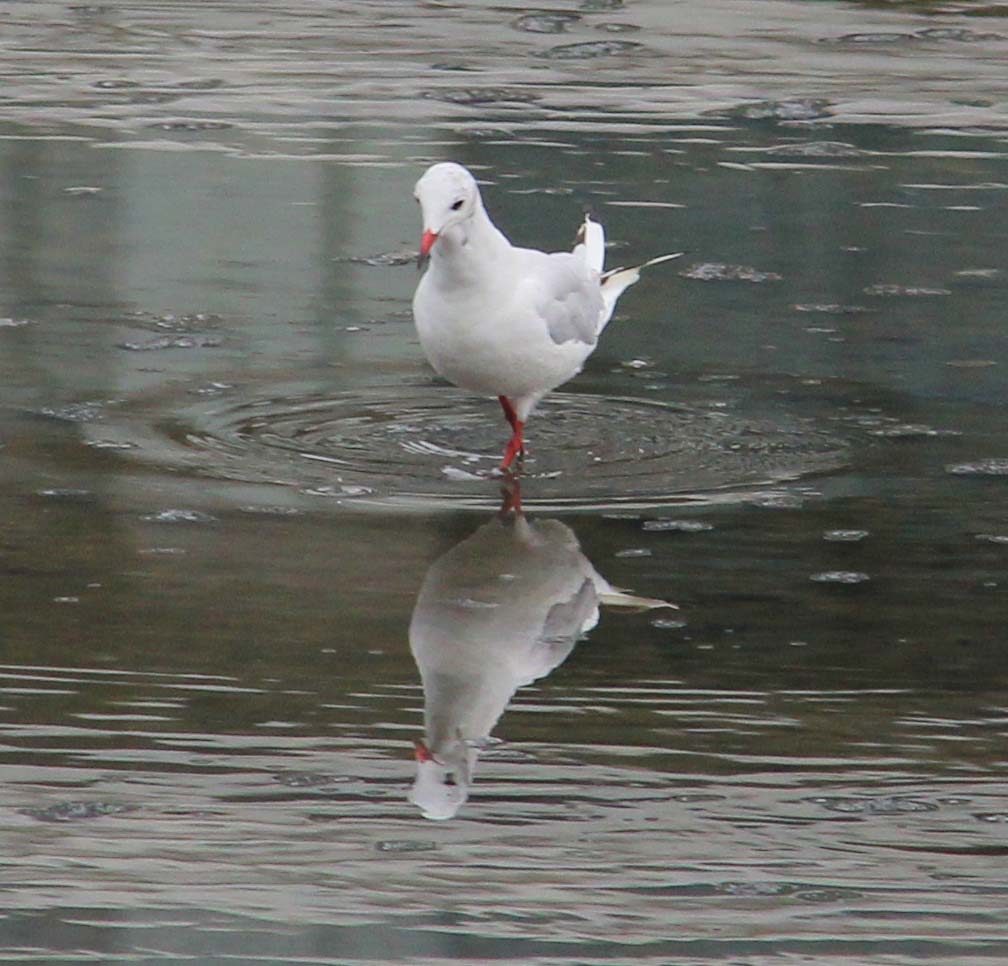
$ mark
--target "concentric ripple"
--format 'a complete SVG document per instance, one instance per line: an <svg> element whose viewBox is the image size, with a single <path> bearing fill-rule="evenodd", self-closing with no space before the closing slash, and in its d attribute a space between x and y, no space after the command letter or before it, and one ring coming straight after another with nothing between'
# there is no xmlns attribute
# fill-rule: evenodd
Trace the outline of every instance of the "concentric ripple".
<svg viewBox="0 0 1008 966"><path fill-rule="evenodd" d="M165 468L218 479L290 486L305 494L365 504L491 506L498 500L496 467L509 432L497 404L447 387L422 385L327 394L294 390L260 395L234 390L212 399L187 400L182 406L89 424L90 442ZM596 509L716 502L742 498L750 489L836 469L845 464L844 444L812 426L742 418L716 410L619 397L554 393L539 406L527 428L528 455L522 473L525 504L552 509Z"/></svg>

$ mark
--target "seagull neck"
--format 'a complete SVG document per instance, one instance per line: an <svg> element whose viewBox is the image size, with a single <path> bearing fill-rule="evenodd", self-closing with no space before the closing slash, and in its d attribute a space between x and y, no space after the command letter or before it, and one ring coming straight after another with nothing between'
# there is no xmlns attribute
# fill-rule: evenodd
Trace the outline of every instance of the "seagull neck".
<svg viewBox="0 0 1008 966"><path fill-rule="evenodd" d="M512 247L509 241L491 221L480 203L471 218L444 231L432 251L432 265L447 276L458 276L461 281L471 281L476 277L487 275L498 276L500 261Z"/></svg>

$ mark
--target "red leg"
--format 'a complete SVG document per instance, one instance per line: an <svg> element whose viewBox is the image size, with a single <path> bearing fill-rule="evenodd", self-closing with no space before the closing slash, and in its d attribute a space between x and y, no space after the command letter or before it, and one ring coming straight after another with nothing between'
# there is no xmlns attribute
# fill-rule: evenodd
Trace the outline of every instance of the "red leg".
<svg viewBox="0 0 1008 966"><path fill-rule="evenodd" d="M498 397L506 419L514 432L517 419L517 415L511 402L506 396L502 395Z"/></svg>
<svg viewBox="0 0 1008 966"><path fill-rule="evenodd" d="M500 470L507 470L512 464L517 456L523 457L525 452L524 447L523 435L524 423L516 418L513 425L513 434L505 449L502 461L500 465Z"/></svg>
<svg viewBox="0 0 1008 966"><path fill-rule="evenodd" d="M499 468L505 470L509 468L517 456L524 457L525 450L523 436L524 422L518 419L514 406L508 397L502 395L498 397L506 418L512 429L512 436L506 447L502 461Z"/></svg>
<svg viewBox="0 0 1008 966"><path fill-rule="evenodd" d="M512 512L517 516L522 516L521 491L521 484L520 477L509 473L505 478L505 482L501 489L502 502L499 515L502 519Z"/></svg>

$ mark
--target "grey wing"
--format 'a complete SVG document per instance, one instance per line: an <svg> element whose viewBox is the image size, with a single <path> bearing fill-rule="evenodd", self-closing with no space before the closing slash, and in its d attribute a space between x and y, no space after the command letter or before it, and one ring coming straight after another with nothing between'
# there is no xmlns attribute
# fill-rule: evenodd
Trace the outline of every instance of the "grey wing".
<svg viewBox="0 0 1008 966"><path fill-rule="evenodd" d="M589 623L593 613L597 618L598 596L592 580L586 578L571 599L554 604L546 615L542 630L535 642L535 648L531 653L530 674L523 683L528 683L544 676L562 663L574 648L581 633Z"/></svg>
<svg viewBox="0 0 1008 966"><path fill-rule="evenodd" d="M559 344L575 341L591 345L596 342L600 320L603 312L603 303L599 286L580 263L567 253L549 255L548 270L535 301L537 311L544 321L551 339L554 343Z"/></svg>

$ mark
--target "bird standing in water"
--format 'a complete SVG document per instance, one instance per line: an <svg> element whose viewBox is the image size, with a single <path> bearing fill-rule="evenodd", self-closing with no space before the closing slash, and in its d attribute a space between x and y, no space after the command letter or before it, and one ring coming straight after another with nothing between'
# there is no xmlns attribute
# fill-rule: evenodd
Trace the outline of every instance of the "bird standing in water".
<svg viewBox="0 0 1008 966"><path fill-rule="evenodd" d="M525 453L524 426L534 406L545 394L575 376L594 350L622 292L639 278L639 269L678 257L683 253L660 256L639 266L603 272L605 239L602 226L586 216L572 252L549 253L513 246L487 215L475 177L460 164L445 162L432 165L417 182L414 193L422 209L421 263L430 262L414 294L413 313L421 345L434 370L457 386L480 394L497 396L512 431L499 468L506 470Z"/></svg>

